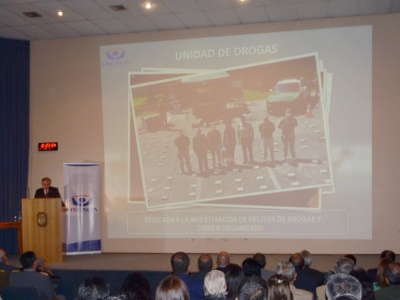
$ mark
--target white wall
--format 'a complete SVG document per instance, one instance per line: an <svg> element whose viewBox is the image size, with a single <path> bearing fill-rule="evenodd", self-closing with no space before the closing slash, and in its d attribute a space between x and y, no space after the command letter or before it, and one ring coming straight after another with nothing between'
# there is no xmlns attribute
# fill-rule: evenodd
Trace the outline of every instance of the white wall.
<svg viewBox="0 0 400 300"><path fill-rule="evenodd" d="M107 238L107 232L103 229L103 248L105 252L147 252L166 253L182 250L195 253L202 252L217 252L223 248L233 253L250 253L258 251L269 253L290 253L306 248L313 253L380 253L384 248L400 252L398 213L400 209L400 194L397 185L399 137L399 126L397 113L400 107L400 74L400 42L398 30L400 26L400 15L388 15L353 18L316 20L298 22L263 24L218 28L132 34L31 42L31 113L29 191L32 198L35 189L39 187L41 178L47 176L52 178L54 186L58 186L63 193L63 162L104 162L99 47L103 45L215 36L271 32L362 25L373 25L373 121L373 188L373 240L342 241L338 240L306 240L262 239L232 240L228 239L204 240L175 239L111 240ZM47 141L59 141L59 150L55 152L37 152L37 143Z"/></svg>

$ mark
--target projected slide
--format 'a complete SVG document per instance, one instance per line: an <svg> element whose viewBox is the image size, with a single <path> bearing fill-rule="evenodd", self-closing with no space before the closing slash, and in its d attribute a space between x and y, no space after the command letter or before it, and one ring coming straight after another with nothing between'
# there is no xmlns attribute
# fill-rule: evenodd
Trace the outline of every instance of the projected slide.
<svg viewBox="0 0 400 300"><path fill-rule="evenodd" d="M206 38L105 46L100 48L104 128L106 210L109 238L160 237L263 237L352 238L371 239L371 79L372 53L371 26ZM363 219L363 227L353 221ZM357 108L357 117L353 114L351 108Z"/></svg>

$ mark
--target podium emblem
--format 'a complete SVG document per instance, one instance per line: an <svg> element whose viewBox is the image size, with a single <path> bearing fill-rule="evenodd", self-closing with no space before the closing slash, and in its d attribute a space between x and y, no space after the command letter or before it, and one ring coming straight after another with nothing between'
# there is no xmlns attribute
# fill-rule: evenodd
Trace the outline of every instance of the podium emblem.
<svg viewBox="0 0 400 300"><path fill-rule="evenodd" d="M45 212L38 212L37 215L37 224L39 227L43 227L47 226L47 213Z"/></svg>

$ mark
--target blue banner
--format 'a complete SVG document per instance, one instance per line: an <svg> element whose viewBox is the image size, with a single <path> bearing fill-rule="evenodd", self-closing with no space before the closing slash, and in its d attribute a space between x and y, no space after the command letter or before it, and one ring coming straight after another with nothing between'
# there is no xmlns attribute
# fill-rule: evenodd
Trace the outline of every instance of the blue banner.
<svg viewBox="0 0 400 300"><path fill-rule="evenodd" d="M67 255L101 253L101 207L100 184L100 168L99 164L81 164L65 163L63 167L64 171L64 193L67 210L66 215L66 240L65 251Z"/></svg>

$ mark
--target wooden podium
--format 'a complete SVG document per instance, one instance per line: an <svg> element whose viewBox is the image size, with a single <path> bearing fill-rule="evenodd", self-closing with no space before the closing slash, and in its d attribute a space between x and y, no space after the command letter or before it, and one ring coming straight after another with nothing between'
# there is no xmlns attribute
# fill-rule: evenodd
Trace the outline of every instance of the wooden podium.
<svg viewBox="0 0 400 300"><path fill-rule="evenodd" d="M33 251L38 255L44 258L47 263L62 263L63 259L63 253L62 244L65 243L65 211L63 211L61 198L44 198L30 199L26 198L22 200L22 229L23 251Z"/></svg>

